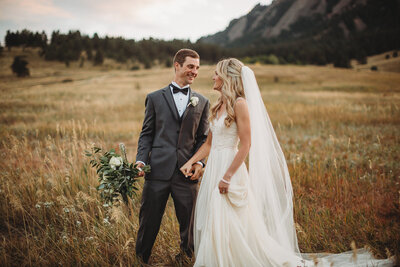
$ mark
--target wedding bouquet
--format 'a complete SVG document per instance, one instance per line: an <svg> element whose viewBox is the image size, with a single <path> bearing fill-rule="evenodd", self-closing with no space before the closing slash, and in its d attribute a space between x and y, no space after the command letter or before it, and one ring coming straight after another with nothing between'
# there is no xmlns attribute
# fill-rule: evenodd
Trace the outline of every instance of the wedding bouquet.
<svg viewBox="0 0 400 267"><path fill-rule="evenodd" d="M90 163L92 167L96 168L96 170L100 184L96 189L100 192L101 198L105 201L105 205L112 205L120 194L126 204L128 201L128 197L132 197L133 193L138 189L136 185L139 175L140 170L136 169L136 164L130 163L127 160L125 147L123 143L119 144L121 155L116 153L115 149L104 152L102 148L97 147L93 147L91 151L85 151L86 155L91 158ZM150 166L146 165L141 169L147 174L150 170Z"/></svg>

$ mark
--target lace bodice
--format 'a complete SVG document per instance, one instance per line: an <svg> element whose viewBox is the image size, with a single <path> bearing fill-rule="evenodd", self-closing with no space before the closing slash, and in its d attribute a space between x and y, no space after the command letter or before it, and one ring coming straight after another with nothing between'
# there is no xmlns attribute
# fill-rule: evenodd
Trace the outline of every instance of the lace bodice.
<svg viewBox="0 0 400 267"><path fill-rule="evenodd" d="M239 141L237 130L237 126L234 121L229 128L225 126L224 121L226 116L226 112L223 113L219 119L217 118L210 122L210 128L212 132L212 144L211 149L218 149L216 150L225 149L236 149L238 145Z"/></svg>

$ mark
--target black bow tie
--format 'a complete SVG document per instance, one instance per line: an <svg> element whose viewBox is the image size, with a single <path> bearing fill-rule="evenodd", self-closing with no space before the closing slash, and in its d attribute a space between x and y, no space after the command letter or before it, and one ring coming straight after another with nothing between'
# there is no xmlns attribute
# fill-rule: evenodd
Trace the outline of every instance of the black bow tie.
<svg viewBox="0 0 400 267"><path fill-rule="evenodd" d="M173 88L173 93L175 94L180 92L184 94L185 95L189 94L188 93L188 91L189 87L188 87L181 89L176 86L172 84L169 85Z"/></svg>

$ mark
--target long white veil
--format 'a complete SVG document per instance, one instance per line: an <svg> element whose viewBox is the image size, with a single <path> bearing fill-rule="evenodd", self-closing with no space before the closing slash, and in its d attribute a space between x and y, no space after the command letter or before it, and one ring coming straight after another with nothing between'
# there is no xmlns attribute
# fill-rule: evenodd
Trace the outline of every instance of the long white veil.
<svg viewBox="0 0 400 267"><path fill-rule="evenodd" d="M248 66L243 66L241 72L243 85L250 116L251 136L251 147L249 153L249 174L250 184L254 199L258 206L258 210L262 212L265 224L269 233L274 240L287 250L296 254L302 258L310 260L318 258L318 262L333 262L337 266L393 266L393 259L385 259L381 260L375 259L369 251L365 249L360 249L337 254L315 253L300 253L298 245L293 215L293 193L292 186L285 158L279 143L267 112L253 71ZM353 254L357 254L354 262Z"/></svg>
<svg viewBox="0 0 400 267"><path fill-rule="evenodd" d="M263 213L264 220L269 232L276 241L282 246L295 253L299 253L297 238L294 225L293 212L293 203L292 198L293 194L291 182L285 158L280 146L262 99L258 85L253 71L248 66L243 66L241 71L243 84L246 98L249 110L251 129L251 140L252 145L249 152L249 173L251 188L259 210Z"/></svg>

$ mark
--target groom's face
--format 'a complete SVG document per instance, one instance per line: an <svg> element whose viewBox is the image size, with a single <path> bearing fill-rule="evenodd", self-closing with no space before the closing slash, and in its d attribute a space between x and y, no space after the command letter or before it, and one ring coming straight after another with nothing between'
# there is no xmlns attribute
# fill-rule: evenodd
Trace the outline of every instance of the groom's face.
<svg viewBox="0 0 400 267"><path fill-rule="evenodd" d="M183 86L187 85L188 84L192 84L194 80L197 76L199 67L199 60L198 58L194 58L187 56L182 66L177 62L175 62L176 77L180 80Z"/></svg>

